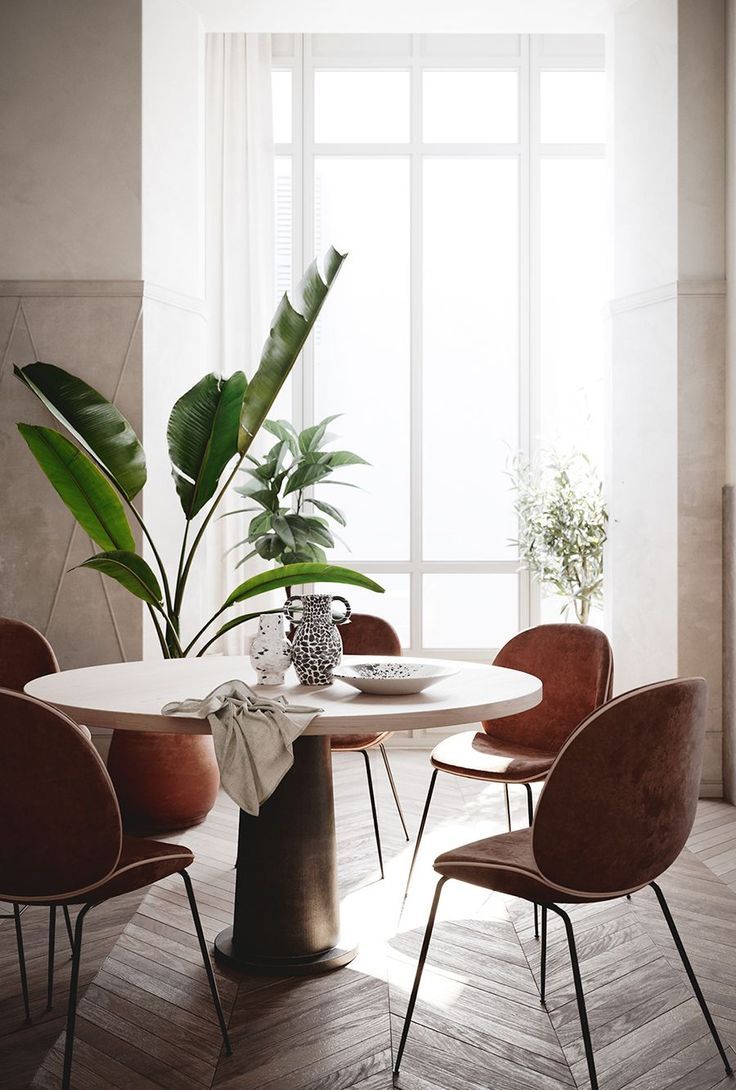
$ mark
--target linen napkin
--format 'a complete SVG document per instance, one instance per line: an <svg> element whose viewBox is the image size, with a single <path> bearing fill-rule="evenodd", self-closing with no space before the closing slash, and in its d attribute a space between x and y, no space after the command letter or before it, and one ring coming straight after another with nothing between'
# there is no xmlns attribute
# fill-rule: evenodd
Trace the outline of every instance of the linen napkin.
<svg viewBox="0 0 736 1090"><path fill-rule="evenodd" d="M241 809L254 816L258 816L260 804L269 798L293 763L293 742L323 708L287 704L284 697L270 699L256 693L243 681L233 680L222 684L202 699L195 698L166 704L160 712L166 716L185 715L208 720L211 730L223 788Z"/></svg>

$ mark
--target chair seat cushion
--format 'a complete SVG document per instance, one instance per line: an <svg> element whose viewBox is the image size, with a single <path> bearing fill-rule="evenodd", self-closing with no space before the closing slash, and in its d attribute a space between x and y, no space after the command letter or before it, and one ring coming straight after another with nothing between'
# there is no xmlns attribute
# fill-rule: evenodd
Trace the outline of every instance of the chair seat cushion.
<svg viewBox="0 0 736 1090"><path fill-rule="evenodd" d="M544 779L556 758L556 753L532 748L499 739L490 734L481 731L457 734L442 741L432 751L431 762L437 768L454 775L491 781L525 783Z"/></svg>
<svg viewBox="0 0 736 1090"><path fill-rule="evenodd" d="M81 895L60 899L58 903L97 903L147 886L188 867L195 860L191 850L183 846L149 839L124 836L120 856L115 872L104 882L93 890Z"/></svg>
<svg viewBox="0 0 736 1090"><path fill-rule="evenodd" d="M336 735L331 735L331 749L338 751L358 751L374 747L391 737L392 732L385 732L376 734L358 734Z"/></svg>
<svg viewBox="0 0 736 1090"><path fill-rule="evenodd" d="M565 903L582 903L610 899L610 894L594 895L577 895L565 892L550 883L541 875L535 861L532 846L532 828L526 828L470 843L442 854L435 859L434 868L441 875L494 891L542 904Z"/></svg>

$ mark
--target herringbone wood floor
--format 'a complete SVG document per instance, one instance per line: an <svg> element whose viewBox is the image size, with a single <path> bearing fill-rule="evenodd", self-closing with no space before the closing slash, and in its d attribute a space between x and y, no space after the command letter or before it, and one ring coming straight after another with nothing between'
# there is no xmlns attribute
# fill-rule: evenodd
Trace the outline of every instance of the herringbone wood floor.
<svg viewBox="0 0 736 1090"><path fill-rule="evenodd" d="M347 754L334 759L344 929L360 940L360 955L350 967L324 977L293 980L218 975L234 1044L234 1056L224 1057L179 876L89 914L73 1079L79 1090L218 1087L222 1090L387 1090L391 1085L391 1053L397 1042L434 883L431 858L446 847L504 830L501 790L440 776L415 883L400 923L399 909L409 854L378 760L374 766L387 866L385 883L378 875L362 758ZM547 1011L540 1007L537 987L539 955L529 906L451 882L446 888L399 1083L403 1090L552 1090L588 1086L568 958L560 922L551 922ZM602 1090L715 1090L729 1086L652 895L645 891L626 901L572 910ZM736 1045L736 809L722 802L702 801L689 847L662 883L723 1036ZM0 1084L7 1089L58 1087L69 961L63 931L57 932L57 1005L44 1014L46 912L28 910L24 919L32 991L33 1025L23 1025L12 922L0 924ZM192 873L208 940L229 922L234 881L236 810L224 796L205 824L182 837L198 854ZM426 754L394 751L392 761L412 833L416 830L428 779ZM513 801L516 824L526 821L522 791Z"/></svg>

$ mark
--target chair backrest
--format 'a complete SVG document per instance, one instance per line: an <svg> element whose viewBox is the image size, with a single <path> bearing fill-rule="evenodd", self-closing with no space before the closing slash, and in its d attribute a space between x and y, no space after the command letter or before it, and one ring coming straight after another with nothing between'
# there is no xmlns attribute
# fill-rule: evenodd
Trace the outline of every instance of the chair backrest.
<svg viewBox="0 0 736 1090"><path fill-rule="evenodd" d="M707 686L701 677L660 682L619 696L588 717L563 747L549 773L537 806L533 827L533 851L539 869L547 880L569 891L591 894L617 894L637 889L656 878L671 865L684 847L695 817L703 755Z"/></svg>
<svg viewBox="0 0 736 1090"><path fill-rule="evenodd" d="M341 636L345 654L369 654L397 656L401 654L401 643L398 635L390 623L379 617L368 614L353 613L349 623L340 627L339 631Z"/></svg>
<svg viewBox="0 0 736 1090"><path fill-rule="evenodd" d="M543 684L543 695L541 703L528 711L482 724L487 732L504 740L554 753L560 748L584 718L610 697L613 672L613 653L605 633L592 626L562 623L536 626L520 633L509 641L495 656L494 665L523 671L540 678Z"/></svg>
<svg viewBox="0 0 736 1090"><path fill-rule="evenodd" d="M349 623L341 626L339 630L342 639L344 654L382 655L399 656L402 650L400 638L391 624L380 617L368 614L353 613ZM332 736L332 749L362 749L385 737L385 734L361 734Z"/></svg>
<svg viewBox="0 0 736 1090"><path fill-rule="evenodd" d="M0 894L0 899L25 903L55 899L91 888L106 878L116 866L121 851L122 829L120 812L110 777L95 748L73 721L55 709L31 697L0 688Z"/></svg>
<svg viewBox="0 0 736 1090"><path fill-rule="evenodd" d="M29 681L59 670L57 659L49 642L39 631L29 624L15 619L0 618L0 687L21 692Z"/></svg>

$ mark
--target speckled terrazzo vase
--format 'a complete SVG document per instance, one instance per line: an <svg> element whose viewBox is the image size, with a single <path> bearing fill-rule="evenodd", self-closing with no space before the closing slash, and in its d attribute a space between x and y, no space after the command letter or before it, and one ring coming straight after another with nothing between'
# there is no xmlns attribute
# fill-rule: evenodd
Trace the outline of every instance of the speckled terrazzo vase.
<svg viewBox="0 0 736 1090"><path fill-rule="evenodd" d="M328 594L292 595L287 601L284 611L287 618L298 626L292 640L292 661L301 684L313 686L330 685L333 681L333 669L342 659L342 642L337 626L350 620L351 608L346 599ZM344 607L345 613L337 619L333 617L332 602L340 602Z"/></svg>
<svg viewBox="0 0 736 1090"><path fill-rule="evenodd" d="M250 655L251 663L256 672L259 684L270 686L283 685L285 673L291 663L291 643L285 636L283 614L262 614L259 619L259 629L251 644Z"/></svg>

